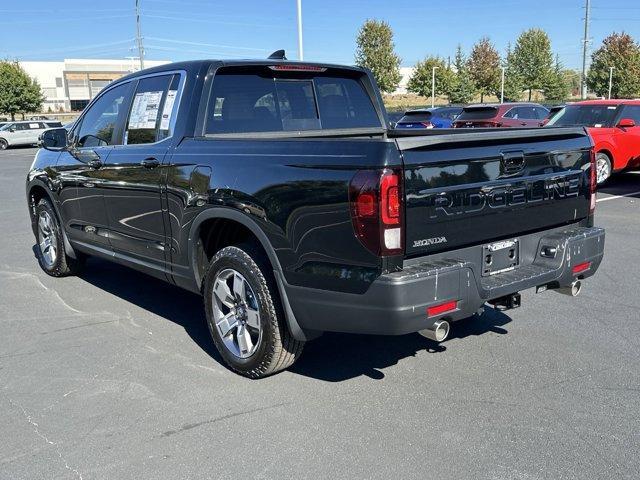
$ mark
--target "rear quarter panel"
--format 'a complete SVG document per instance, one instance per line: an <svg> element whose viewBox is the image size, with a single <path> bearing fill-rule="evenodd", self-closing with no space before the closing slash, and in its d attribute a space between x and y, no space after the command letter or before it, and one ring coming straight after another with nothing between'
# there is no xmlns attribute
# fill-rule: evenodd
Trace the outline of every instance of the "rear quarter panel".
<svg viewBox="0 0 640 480"><path fill-rule="evenodd" d="M242 213L244 219L258 226L266 235L276 254L286 280L290 284L345 291L363 291L380 273L381 261L362 246L353 233L348 200L349 183L358 169L400 164L400 158L394 142L379 139L336 139L240 140L202 138L184 140L175 151L167 168L167 203L172 249L172 261L177 269L189 269L188 235L198 214L210 208L229 209ZM206 188L194 186L194 177L198 183L206 182Z"/></svg>

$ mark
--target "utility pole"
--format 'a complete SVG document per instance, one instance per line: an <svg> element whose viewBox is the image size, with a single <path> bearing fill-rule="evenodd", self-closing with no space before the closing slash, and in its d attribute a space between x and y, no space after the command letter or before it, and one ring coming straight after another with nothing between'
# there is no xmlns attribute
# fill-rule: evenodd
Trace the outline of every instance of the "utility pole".
<svg viewBox="0 0 640 480"><path fill-rule="evenodd" d="M582 68L581 89L581 98L586 100L587 94L587 61L589 38L590 9L590 0L586 0L585 9L584 27L583 50Z"/></svg>
<svg viewBox="0 0 640 480"><path fill-rule="evenodd" d="M614 67L610 67L609 70L610 70L609 77L608 97L609 101L611 99L612 87L612 72L613 74Z"/></svg>
<svg viewBox="0 0 640 480"><path fill-rule="evenodd" d="M297 17L298 39L298 59L303 62L303 48L302 25L302 0L297 0Z"/></svg>
<svg viewBox="0 0 640 480"><path fill-rule="evenodd" d="M501 89L500 102L501 104L504 103L504 96L505 76L505 68L503 65L501 68Z"/></svg>
<svg viewBox="0 0 640 480"><path fill-rule="evenodd" d="M432 69L432 90L431 101L431 105L432 109L434 107L435 99L435 71L438 67L437 66L433 66Z"/></svg>
<svg viewBox="0 0 640 480"><path fill-rule="evenodd" d="M144 51L141 34L140 19L139 0L135 1L136 25L136 39L138 50L139 55L140 69L144 69Z"/></svg>

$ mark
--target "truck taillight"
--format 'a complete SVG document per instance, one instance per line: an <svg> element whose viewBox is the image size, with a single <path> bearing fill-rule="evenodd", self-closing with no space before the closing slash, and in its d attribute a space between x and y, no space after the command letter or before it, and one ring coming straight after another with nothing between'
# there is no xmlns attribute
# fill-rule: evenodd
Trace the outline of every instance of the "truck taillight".
<svg viewBox="0 0 640 480"><path fill-rule="evenodd" d="M349 195L351 215L355 235L365 247L373 253L380 256L399 254L403 252L403 240L404 236L403 227L402 190L401 172L389 169L382 170L364 170L358 171L351 181Z"/></svg>
<svg viewBox="0 0 640 480"><path fill-rule="evenodd" d="M596 157L595 149L592 148L590 152L590 214L594 213L596 205L597 174L597 170Z"/></svg>

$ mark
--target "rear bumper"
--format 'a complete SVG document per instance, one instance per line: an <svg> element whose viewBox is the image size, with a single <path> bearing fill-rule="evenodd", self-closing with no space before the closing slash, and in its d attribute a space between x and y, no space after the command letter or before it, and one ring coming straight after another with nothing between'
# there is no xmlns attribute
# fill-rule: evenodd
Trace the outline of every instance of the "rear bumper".
<svg viewBox="0 0 640 480"><path fill-rule="evenodd" d="M521 248L521 264L516 270L482 278L480 268L482 245L448 253L446 257L408 265L401 271L380 276L364 294L353 294L286 285L286 291L292 312L302 330L391 335L400 335L429 328L436 321L444 318L453 321L471 316L487 301L537 286L552 288L569 286L574 280L587 278L595 273L603 257L605 231L596 227L578 227L567 229L560 229L519 237ZM427 318L427 308L453 300L457 301L457 310ZM546 247L556 248L555 258L543 257L540 253ZM572 270L576 265L590 262L589 268L575 275Z"/></svg>

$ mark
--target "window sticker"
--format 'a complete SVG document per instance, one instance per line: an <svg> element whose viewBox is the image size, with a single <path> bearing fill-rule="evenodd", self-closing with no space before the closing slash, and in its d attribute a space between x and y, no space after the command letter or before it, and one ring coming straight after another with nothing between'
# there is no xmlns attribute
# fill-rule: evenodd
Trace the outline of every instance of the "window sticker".
<svg viewBox="0 0 640 480"><path fill-rule="evenodd" d="M161 101L163 91L151 91L147 92L140 92L135 95L127 129L154 129L156 125L156 121L158 114L160 101Z"/></svg>
<svg viewBox="0 0 640 480"><path fill-rule="evenodd" d="M160 130L168 130L170 125L171 115L177 94L177 90L169 90L164 105L161 119Z"/></svg>
<svg viewBox="0 0 640 480"><path fill-rule="evenodd" d="M32 129L38 129L40 128L39 123L29 123L29 128Z"/></svg>

